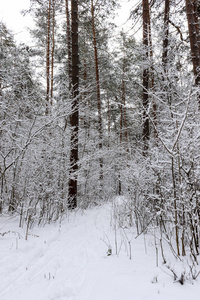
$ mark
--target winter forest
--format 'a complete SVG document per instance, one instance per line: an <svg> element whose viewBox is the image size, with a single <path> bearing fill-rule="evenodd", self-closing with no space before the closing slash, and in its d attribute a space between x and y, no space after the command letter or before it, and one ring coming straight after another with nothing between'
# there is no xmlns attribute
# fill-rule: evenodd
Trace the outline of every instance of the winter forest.
<svg viewBox="0 0 200 300"><path fill-rule="evenodd" d="M200 0L135 0L129 14L129 21L132 25L128 31L116 29L117 25L113 20L123 0L30 0L30 9L22 11L23 15L30 15L34 21L34 28L30 30L34 45L23 43L17 44L11 30L0 21L0 240L1 266L3 273L0 285L0 299L5 300L93 300L189 299L198 300L200 273L200 105ZM121 275L128 270L129 276Z"/></svg>

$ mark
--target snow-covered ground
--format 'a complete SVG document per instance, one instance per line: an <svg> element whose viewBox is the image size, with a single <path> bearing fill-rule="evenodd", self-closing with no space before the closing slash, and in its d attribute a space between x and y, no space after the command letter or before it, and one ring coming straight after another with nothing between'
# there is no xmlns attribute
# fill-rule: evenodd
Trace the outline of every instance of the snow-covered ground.
<svg viewBox="0 0 200 300"><path fill-rule="evenodd" d="M25 229L17 227L18 221L16 217L8 218L0 217L0 300L141 300L145 299L152 300L156 299L165 300L184 300L189 299L198 300L200 296L200 276L194 283L187 281L183 286L178 282L174 282L172 274L162 263L161 255L159 253L159 265L156 267L156 255L153 236L147 234L144 241L143 234L135 240L136 232L134 228L125 231L118 229L114 231L112 214L113 210L112 204L106 204L101 207L71 212L67 218L60 223L39 228L35 226L29 233L28 240L25 240ZM116 235L117 237L117 249L118 255L116 255ZM110 250L112 248L112 255L108 255Z"/></svg>

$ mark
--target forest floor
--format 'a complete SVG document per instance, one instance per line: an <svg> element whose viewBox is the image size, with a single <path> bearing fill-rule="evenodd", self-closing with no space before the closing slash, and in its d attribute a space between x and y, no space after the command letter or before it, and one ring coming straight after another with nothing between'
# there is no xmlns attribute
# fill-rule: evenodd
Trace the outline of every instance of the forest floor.
<svg viewBox="0 0 200 300"><path fill-rule="evenodd" d="M155 237L149 233L144 236L143 234L136 238L137 234L134 227L127 229L114 229L115 222L112 203L86 210L79 210L70 212L66 219L56 223L42 227L35 226L29 231L28 240L25 240L26 230L18 227L19 219L15 217L1 216L0 222L0 300L144 300L152 300L156 299L165 300L186 300L190 299L197 300L200 296L200 275L195 282L186 278L184 285L174 280L172 272L162 262L162 257L159 250L156 257L155 244ZM168 264L178 273L183 271L184 264L175 259L169 250L165 252Z"/></svg>

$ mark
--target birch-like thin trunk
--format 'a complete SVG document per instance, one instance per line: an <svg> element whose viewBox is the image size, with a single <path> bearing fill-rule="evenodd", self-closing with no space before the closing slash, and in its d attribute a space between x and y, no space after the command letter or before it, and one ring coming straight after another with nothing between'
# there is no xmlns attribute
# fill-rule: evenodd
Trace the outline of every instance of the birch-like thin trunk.
<svg viewBox="0 0 200 300"><path fill-rule="evenodd" d="M108 147L110 147L110 141L111 127L110 111L110 104L109 97L107 94L107 105L108 113L107 111L108 123Z"/></svg>
<svg viewBox="0 0 200 300"><path fill-rule="evenodd" d="M126 150L127 152L128 150L128 138L127 121L126 104L126 98L125 94L126 96L125 85L125 66L126 62L125 61L125 56L123 59L123 65L122 82L122 104L123 108L122 113L123 124L122 124L124 136L125 136Z"/></svg>
<svg viewBox="0 0 200 300"><path fill-rule="evenodd" d="M177 202L177 196L176 185L174 169L174 157L172 157L171 159L172 165L171 163L172 171L172 175L173 189L174 207L175 221L174 219L175 231L176 241L177 253L179 257L180 255L179 238L178 219Z"/></svg>

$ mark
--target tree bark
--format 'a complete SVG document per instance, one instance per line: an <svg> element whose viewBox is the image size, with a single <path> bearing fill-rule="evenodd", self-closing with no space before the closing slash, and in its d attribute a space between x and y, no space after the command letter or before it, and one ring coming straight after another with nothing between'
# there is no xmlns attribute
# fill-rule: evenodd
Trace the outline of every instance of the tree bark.
<svg viewBox="0 0 200 300"><path fill-rule="evenodd" d="M176 184L174 170L174 157L171 158L172 164L172 174L173 190L174 206L174 211L175 217L174 221L175 229L176 240L177 252L178 256L180 256L179 239L179 235L178 222L178 216L177 205L177 201Z"/></svg>
<svg viewBox="0 0 200 300"><path fill-rule="evenodd" d="M143 40L144 54L143 59L144 63L143 72L143 135L144 149L143 154L146 155L149 147L148 143L150 136L149 119L147 111L149 102L148 90L149 88L149 67L147 66L149 55L149 34L148 23L149 9L149 5L148 0L143 0Z"/></svg>
<svg viewBox="0 0 200 300"><path fill-rule="evenodd" d="M122 113L123 114L122 117L123 123L122 125L125 138L126 146L126 150L128 153L128 138L127 121L126 104L125 87L126 89L125 84L125 67L126 63L125 58L125 54L123 60L123 65L122 82L122 104L123 108Z"/></svg>
<svg viewBox="0 0 200 300"><path fill-rule="evenodd" d="M101 150L103 145L102 146L103 137L102 118L101 107L100 88L99 71L98 54L97 50L96 33L95 29L94 12L94 7L93 0L91 0L91 7L92 21L93 39L94 53L95 59L95 63L96 81L97 98L98 116L98 122L99 140L99 150ZM100 168L100 182L102 182L103 178L103 160L101 156L99 160Z"/></svg>
<svg viewBox="0 0 200 300"><path fill-rule="evenodd" d="M165 0L165 4L164 19L164 34L163 45L162 62L165 74L167 71L168 53L169 35L169 20L170 4L170 0Z"/></svg>
<svg viewBox="0 0 200 300"><path fill-rule="evenodd" d="M149 51L150 63L151 65L149 73L149 89L151 89L153 95L154 88L154 73L153 56L153 47L151 29L151 20L150 9L148 1L147 2L148 20L148 35ZM156 102L154 96L153 96L152 97L152 113L153 121L156 128L157 126L157 107ZM157 133L154 127L153 132L154 130L154 136L155 144L157 144Z"/></svg>
<svg viewBox="0 0 200 300"><path fill-rule="evenodd" d="M200 83L200 46L199 27L198 18L197 5L196 0L186 0L186 11L188 23L189 34L190 42L191 54L193 66L193 71L195 78L195 83L198 87ZM199 98L199 102L200 104L200 100Z"/></svg>
<svg viewBox="0 0 200 300"><path fill-rule="evenodd" d="M49 111L49 107L50 89L50 32L51 14L51 0L49 0L47 22L47 34L46 57L46 115L48 115Z"/></svg>
<svg viewBox="0 0 200 300"><path fill-rule="evenodd" d="M108 127L108 149L110 146L110 139L111 135L110 137L111 133L111 125L110 110L110 106L109 95L107 95L107 111L108 125L107 123Z"/></svg>
<svg viewBox="0 0 200 300"><path fill-rule="evenodd" d="M53 97L53 93L54 77L54 60L55 44L55 0L52 0L52 41L51 58L51 84L50 99L50 103L52 106Z"/></svg>
<svg viewBox="0 0 200 300"><path fill-rule="evenodd" d="M165 0L164 20L164 33L163 42L162 61L163 73L162 77L163 87L163 96L165 101L168 102L168 103L171 109L171 107L172 99L169 84L170 80L168 76L168 71L169 65L168 67L169 59L168 55L169 35L169 24L175 25L172 21L171 23L169 16L170 16L170 0ZM172 111L171 114L172 115L173 115Z"/></svg>
<svg viewBox="0 0 200 300"><path fill-rule="evenodd" d="M73 209L77 207L77 181L78 159L78 142L79 120L79 111L78 107L79 101L79 58L78 35L78 0L71 0L71 9L72 31L72 90L72 110L70 118L71 132L70 156L70 169L69 180L68 201L68 205L69 209Z"/></svg>
<svg viewBox="0 0 200 300"><path fill-rule="evenodd" d="M68 69L69 85L69 90L71 90L72 72L72 65L71 67L72 61L71 44L71 32L70 27L71 29L70 18L69 9L68 0L65 0L66 6L66 13L67 29L67 41L68 57Z"/></svg>

